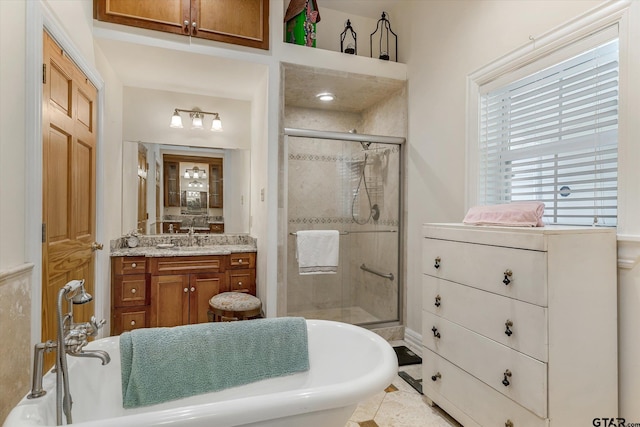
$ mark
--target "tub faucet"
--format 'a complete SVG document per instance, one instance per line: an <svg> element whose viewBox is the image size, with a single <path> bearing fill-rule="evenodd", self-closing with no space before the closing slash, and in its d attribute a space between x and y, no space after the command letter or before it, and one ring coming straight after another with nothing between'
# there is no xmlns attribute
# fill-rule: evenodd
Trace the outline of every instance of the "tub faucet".
<svg viewBox="0 0 640 427"><path fill-rule="evenodd" d="M97 321L93 315L89 322L73 323L73 304L82 304L92 301L93 297L84 290L84 280L72 280L59 290L56 308L57 320L57 341L52 341L36 344L34 354L34 363L32 385L32 391L26 398L33 399L43 396L46 392L42 387L43 356L45 352L56 351L56 362L55 366L56 380L56 417L57 425L62 425L62 414L66 415L66 424L72 424L71 410L72 400L69 390L69 376L66 357L67 354L77 357L91 357L100 359L104 365L110 362L110 356L105 351L99 350L84 351L83 349L88 343L88 337L97 335L98 331L106 322L105 320ZM63 315L62 311L63 299L68 300L68 313Z"/></svg>
<svg viewBox="0 0 640 427"><path fill-rule="evenodd" d="M188 230L188 246L193 246L194 244L194 230L192 225Z"/></svg>

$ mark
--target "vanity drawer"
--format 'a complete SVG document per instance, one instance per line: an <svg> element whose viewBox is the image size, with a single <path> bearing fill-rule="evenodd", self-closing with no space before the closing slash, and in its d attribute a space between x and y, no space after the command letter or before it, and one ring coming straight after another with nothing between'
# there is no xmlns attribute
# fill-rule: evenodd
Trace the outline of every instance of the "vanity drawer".
<svg viewBox="0 0 640 427"><path fill-rule="evenodd" d="M246 292L254 295L256 294L255 277L255 269L245 269L243 270L229 270L228 273L229 290L235 292Z"/></svg>
<svg viewBox="0 0 640 427"><path fill-rule="evenodd" d="M113 303L115 307L147 305L150 301L149 294L149 282L148 275L144 274L138 275L118 275L114 277L114 284L112 288L113 296Z"/></svg>
<svg viewBox="0 0 640 427"><path fill-rule="evenodd" d="M547 308L509 298L427 275L423 275L423 308L429 312L444 318L539 360L548 362Z"/></svg>
<svg viewBox="0 0 640 427"><path fill-rule="evenodd" d="M430 350L424 348L423 355L422 371L424 379L422 383L424 395L433 401L446 411L462 421L466 417L481 426L504 426L510 420L514 427L548 427L547 420L539 417L515 402ZM472 425L472 422L465 422L465 425Z"/></svg>
<svg viewBox="0 0 640 427"><path fill-rule="evenodd" d="M493 388L543 418L547 416L547 365L541 362L454 323L423 310L423 345Z"/></svg>
<svg viewBox="0 0 640 427"><path fill-rule="evenodd" d="M425 274L481 289L541 306L547 307L547 252L527 250L435 239L425 238L423 242L422 260L423 270Z"/></svg>
<svg viewBox="0 0 640 427"><path fill-rule="evenodd" d="M176 257L166 257L150 258L150 270L153 275L168 275L207 272L220 272L223 268L224 257L220 256L178 256Z"/></svg>
<svg viewBox="0 0 640 427"><path fill-rule="evenodd" d="M147 306L140 307L122 308L113 310L112 317L112 335L117 335L123 332L130 331L136 329L149 327L149 307Z"/></svg>
<svg viewBox="0 0 640 427"><path fill-rule="evenodd" d="M113 260L113 270L114 274L118 275L127 274L140 274L146 272L146 257L114 257Z"/></svg>
<svg viewBox="0 0 640 427"><path fill-rule="evenodd" d="M229 256L229 264L228 268L236 269L243 268L255 268L255 253L234 253Z"/></svg>

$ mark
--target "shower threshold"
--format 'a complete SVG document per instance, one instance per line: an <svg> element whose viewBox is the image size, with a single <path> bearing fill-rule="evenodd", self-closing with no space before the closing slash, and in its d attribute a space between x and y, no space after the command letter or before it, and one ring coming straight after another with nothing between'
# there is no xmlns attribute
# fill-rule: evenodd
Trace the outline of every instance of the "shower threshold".
<svg viewBox="0 0 640 427"><path fill-rule="evenodd" d="M288 313L289 316L302 317L309 319L315 319L339 321L346 323L355 324L376 323L382 320L371 314L362 308L357 306L353 306L351 307L338 308L318 309L297 311Z"/></svg>

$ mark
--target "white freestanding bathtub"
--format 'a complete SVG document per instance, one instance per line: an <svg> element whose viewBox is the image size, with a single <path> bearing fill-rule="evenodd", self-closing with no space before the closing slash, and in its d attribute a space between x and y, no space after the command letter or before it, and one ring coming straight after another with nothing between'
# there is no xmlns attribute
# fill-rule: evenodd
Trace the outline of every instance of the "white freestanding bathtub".
<svg viewBox="0 0 640 427"><path fill-rule="evenodd" d="M151 406L123 410L119 348L119 337L104 338L90 343L86 349L103 349L111 355L111 362L103 367L98 359L68 357L70 389L73 400L73 424L85 426L145 426L164 425L224 427L228 426L311 427L344 427L359 402L381 391L390 384L397 372L397 358L391 346L376 334L363 328L338 322L307 319L310 371L261 381L212 393L204 394ZM48 372L44 378L45 396L31 400L25 398L13 409L4 423L4 427L41 426L52 426L56 425L55 390L55 374Z"/></svg>

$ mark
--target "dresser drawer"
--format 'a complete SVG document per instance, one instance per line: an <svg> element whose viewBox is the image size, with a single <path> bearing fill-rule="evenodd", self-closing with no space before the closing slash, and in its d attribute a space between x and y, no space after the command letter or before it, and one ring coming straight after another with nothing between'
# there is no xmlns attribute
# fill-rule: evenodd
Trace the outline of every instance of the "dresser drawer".
<svg viewBox="0 0 640 427"><path fill-rule="evenodd" d="M224 257L220 256L180 256L176 257L159 257L150 259L150 270L153 275L168 275L194 273L209 272L217 273L224 270Z"/></svg>
<svg viewBox="0 0 640 427"><path fill-rule="evenodd" d="M149 306L143 306L139 307L134 307L117 309L113 310L112 317L112 334L117 335L123 332L130 331L136 329L149 327Z"/></svg>
<svg viewBox="0 0 640 427"><path fill-rule="evenodd" d="M543 418L547 416L547 365L543 363L454 323L423 310L423 345L438 354L506 396Z"/></svg>
<svg viewBox="0 0 640 427"><path fill-rule="evenodd" d="M548 361L547 308L509 298L427 275L423 275L423 308L428 311L537 359L546 362Z"/></svg>
<svg viewBox="0 0 640 427"><path fill-rule="evenodd" d="M444 240L425 238L423 242L422 260L423 270L425 274L463 284L541 306L547 307L547 252L517 249Z"/></svg>
<svg viewBox="0 0 640 427"><path fill-rule="evenodd" d="M113 259L113 270L114 274L140 274L146 272L146 257L117 257Z"/></svg>
<svg viewBox="0 0 640 427"><path fill-rule="evenodd" d="M114 286L112 287L113 297L113 303L115 307L131 306L144 305L149 304L149 283L148 276L144 274L139 275L118 275L114 277Z"/></svg>
<svg viewBox="0 0 640 427"><path fill-rule="evenodd" d="M424 349L422 366L423 380L423 393L445 410L453 414L460 412L469 417L482 426L504 426L509 419L514 427L544 427L548 426L547 420L537 416L458 367L428 349Z"/></svg>

